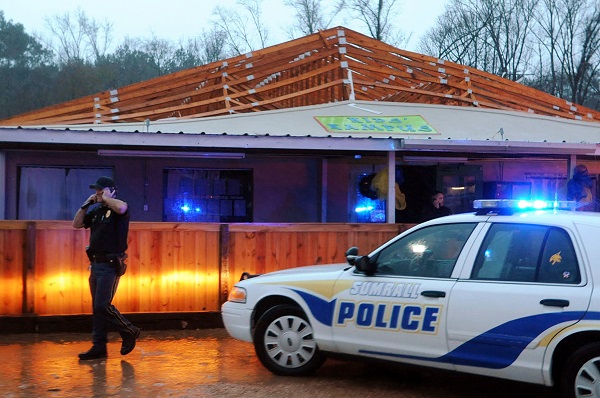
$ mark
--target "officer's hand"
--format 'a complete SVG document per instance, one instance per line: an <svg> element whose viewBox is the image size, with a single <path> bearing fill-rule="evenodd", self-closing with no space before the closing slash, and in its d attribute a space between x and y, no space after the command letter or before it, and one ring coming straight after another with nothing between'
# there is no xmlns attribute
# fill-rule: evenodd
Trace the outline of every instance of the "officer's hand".
<svg viewBox="0 0 600 398"><path fill-rule="evenodd" d="M90 206L97 202L98 198L97 198L96 194L92 194L83 204L81 207L82 210L84 210L88 208Z"/></svg>
<svg viewBox="0 0 600 398"><path fill-rule="evenodd" d="M97 195L96 194L92 194L86 201L86 203L89 202L95 203L99 202L99 199Z"/></svg>

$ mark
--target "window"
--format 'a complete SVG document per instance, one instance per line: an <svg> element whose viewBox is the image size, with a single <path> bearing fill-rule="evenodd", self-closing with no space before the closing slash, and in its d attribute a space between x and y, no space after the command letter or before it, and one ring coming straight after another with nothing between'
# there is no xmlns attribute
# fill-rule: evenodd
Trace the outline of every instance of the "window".
<svg viewBox="0 0 600 398"><path fill-rule="evenodd" d="M77 210L81 205L93 192L89 189L89 185L94 182L101 176L113 177L113 170L109 168L79 168L20 166L19 171L18 204L17 219L22 220L72 220Z"/></svg>
<svg viewBox="0 0 600 398"><path fill-rule="evenodd" d="M471 278L481 280L497 280L517 282L562 283L577 284L581 281L578 263L571 240L567 232L559 228L539 225L507 224L498 223L491 226L486 236L478 254Z"/></svg>
<svg viewBox="0 0 600 398"><path fill-rule="evenodd" d="M475 227L477 223L461 223L457 224L445 224L432 226L420 229L396 241L379 252L376 259L378 267L377 274L382 275L394 275L428 277L449 278L452 272L458 257L467 240Z"/></svg>
<svg viewBox="0 0 600 398"><path fill-rule="evenodd" d="M165 195L163 217L163 221L204 222L252 222L252 170L211 170L189 169L169 169L164 171L165 177Z"/></svg>
<svg viewBox="0 0 600 398"><path fill-rule="evenodd" d="M363 174L353 177L353 187L349 192L350 197L349 202L353 209L350 213L350 221L362 223L385 223L386 219L386 200L380 200L371 185L376 173L368 174Z"/></svg>

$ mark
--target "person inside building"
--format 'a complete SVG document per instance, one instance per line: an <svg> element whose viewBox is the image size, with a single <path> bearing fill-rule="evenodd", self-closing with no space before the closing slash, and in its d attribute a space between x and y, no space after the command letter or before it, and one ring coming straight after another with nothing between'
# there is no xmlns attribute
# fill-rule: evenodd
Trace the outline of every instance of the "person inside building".
<svg viewBox="0 0 600 398"><path fill-rule="evenodd" d="M79 354L80 360L89 360L107 357L107 335L110 330L118 331L122 338L121 355L127 355L134 349L141 330L136 327L122 315L112 303L113 297L116 292L120 277L124 272L124 262L126 249L130 215L127 203L116 198L116 187L114 181L108 177L101 177L89 187L96 192L90 196L76 213L72 224L75 229L90 228L90 239L87 253L91 264L89 282L92 300L93 312L93 325L92 348L85 352ZM95 204L101 205L95 206L88 212L87 208Z"/></svg>
<svg viewBox="0 0 600 398"><path fill-rule="evenodd" d="M567 200L575 201L578 202L577 206L577 210L594 211L594 202L592 192L593 181L589 174L587 167L582 164L575 166L573 173L573 177L567 182Z"/></svg>
<svg viewBox="0 0 600 398"><path fill-rule="evenodd" d="M424 208L422 212L421 218L421 222L422 222L452 214L450 208L444 206L444 194L439 191L435 191L431 196L430 201Z"/></svg>

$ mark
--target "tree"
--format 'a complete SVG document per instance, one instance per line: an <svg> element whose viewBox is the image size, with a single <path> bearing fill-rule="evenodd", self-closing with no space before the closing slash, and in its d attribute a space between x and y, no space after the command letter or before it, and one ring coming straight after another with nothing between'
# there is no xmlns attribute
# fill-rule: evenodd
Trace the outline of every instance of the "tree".
<svg viewBox="0 0 600 398"><path fill-rule="evenodd" d="M0 10L0 118L8 117L44 106L49 102L45 102L52 93L48 86L53 79L57 70L52 63L52 53L48 50L36 39L26 33L22 24L6 21L4 13Z"/></svg>
<svg viewBox="0 0 600 398"><path fill-rule="evenodd" d="M544 87L546 91L554 95L563 96L559 89L563 85L559 81L561 73L557 67L559 63L557 53L558 49L559 33L564 20L560 15L559 4L559 0L542 0L543 7L541 7L536 16L537 24L537 28L533 31L538 43L536 52L538 60L537 70L532 73L533 79L530 79L531 83L541 89L540 85Z"/></svg>
<svg viewBox="0 0 600 398"><path fill-rule="evenodd" d="M241 55L250 51L267 47L268 33L268 29L261 19L262 14L261 10L262 0L237 0L236 2L241 8L241 13L218 5L213 12L215 29L221 32L223 32L227 46L234 55Z"/></svg>
<svg viewBox="0 0 600 398"><path fill-rule="evenodd" d="M429 31L418 47L421 52L477 68L527 84L575 103L598 109L600 101L600 0L452 0L434 28Z"/></svg>
<svg viewBox="0 0 600 398"><path fill-rule="evenodd" d="M189 39L185 43L181 43L175 52L173 66L173 71L185 69L214 62L228 58L226 54L226 33L213 26L211 30L202 32L198 37Z"/></svg>
<svg viewBox="0 0 600 398"><path fill-rule="evenodd" d="M163 75L169 73L175 69L175 56L176 48L171 42L165 39L160 39L154 35L149 39L142 39L141 42L140 50L149 56L150 63L156 70L157 75Z"/></svg>
<svg viewBox="0 0 600 398"><path fill-rule="evenodd" d="M600 2L596 0L543 0L544 7L536 14L537 28L535 32L539 45L537 51L538 64L531 74L533 77L527 82L535 87L566 99L572 102L593 107L598 107L599 96L600 39Z"/></svg>
<svg viewBox="0 0 600 398"><path fill-rule="evenodd" d="M399 12L398 7L397 0L339 0L338 5L338 9L346 8L352 14L365 24L369 32L370 36L378 40L387 42L393 45L393 38L397 35L392 23L392 18Z"/></svg>
<svg viewBox="0 0 600 398"><path fill-rule="evenodd" d="M343 3L338 5L330 12L326 11L322 0L285 0L284 5L294 8L296 20L294 24L287 29L289 35L292 38L296 37L296 32L299 32L301 36L309 35L317 32L321 30L329 28L333 19L341 10Z"/></svg>
<svg viewBox="0 0 600 398"><path fill-rule="evenodd" d="M449 6L441 16L439 16L434 27L429 30L418 46L420 52L462 64L485 70L486 66L492 62L490 52L479 38L482 34L484 28L484 24L480 24L474 10L464 7Z"/></svg>
<svg viewBox="0 0 600 398"><path fill-rule="evenodd" d="M55 102L62 102L88 95L95 93L104 89L103 83L93 63L75 59L66 64L61 65L60 69L52 83L55 85L53 94Z"/></svg>
<svg viewBox="0 0 600 398"><path fill-rule="evenodd" d="M200 44L202 47L202 54L201 59L203 64L219 61L229 57L226 51L226 33L213 27L211 30L203 32L200 38Z"/></svg>
<svg viewBox="0 0 600 398"><path fill-rule="evenodd" d="M41 43L31 36L26 33L23 25L19 23L14 23L11 21L5 21L4 12L0 10L0 66L11 67L18 67L35 68L52 63L52 52L44 47Z"/></svg>
<svg viewBox="0 0 600 398"><path fill-rule="evenodd" d="M597 83L600 63L600 1L591 2L583 0L566 1L565 20L564 30L560 34L558 55L562 60L562 65L569 87L571 101L580 104L584 104L589 93L591 83Z"/></svg>
<svg viewBox="0 0 600 398"><path fill-rule="evenodd" d="M53 49L58 58L59 64L68 64L76 60L80 60L86 62L94 62L98 59L106 54L111 42L112 24L108 22L101 24L90 18L79 8L72 17L70 13L55 16L46 20L47 27L54 37L49 38L48 45ZM58 44L55 44L54 39L58 40Z"/></svg>
<svg viewBox="0 0 600 398"><path fill-rule="evenodd" d="M440 57L490 72L514 80L519 79L528 71L532 38L533 17L539 0L453 0L438 19L438 25L427 33L421 42L419 48Z"/></svg>
<svg viewBox="0 0 600 398"><path fill-rule="evenodd" d="M158 76L156 69L152 63L150 55L141 50L139 40L127 38L118 46L114 53L101 57L96 63L96 68L103 81L103 87L100 91L117 88L153 78Z"/></svg>
<svg viewBox="0 0 600 398"><path fill-rule="evenodd" d="M531 27L538 0L484 0L480 2L474 1L475 4L480 3L479 14L486 22L483 32L488 39L497 63L493 65L494 73L512 80L519 80L528 69L529 50L532 34Z"/></svg>

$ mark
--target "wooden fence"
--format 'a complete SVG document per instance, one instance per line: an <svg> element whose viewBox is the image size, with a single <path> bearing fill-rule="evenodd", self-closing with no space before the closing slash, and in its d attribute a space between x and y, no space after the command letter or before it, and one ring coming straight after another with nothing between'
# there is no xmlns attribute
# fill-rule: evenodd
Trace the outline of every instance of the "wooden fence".
<svg viewBox="0 0 600 398"><path fill-rule="evenodd" d="M344 262L346 249L357 245L364 254L411 226L399 224L236 224L132 222L130 226L127 273L122 277L114 303L122 312L131 313L218 311L228 292L244 271L254 274L307 265ZM75 230L68 221L0 221L0 315L70 315L91 313L91 301L87 279L89 275L87 258L84 250L89 238L89 230Z"/></svg>

